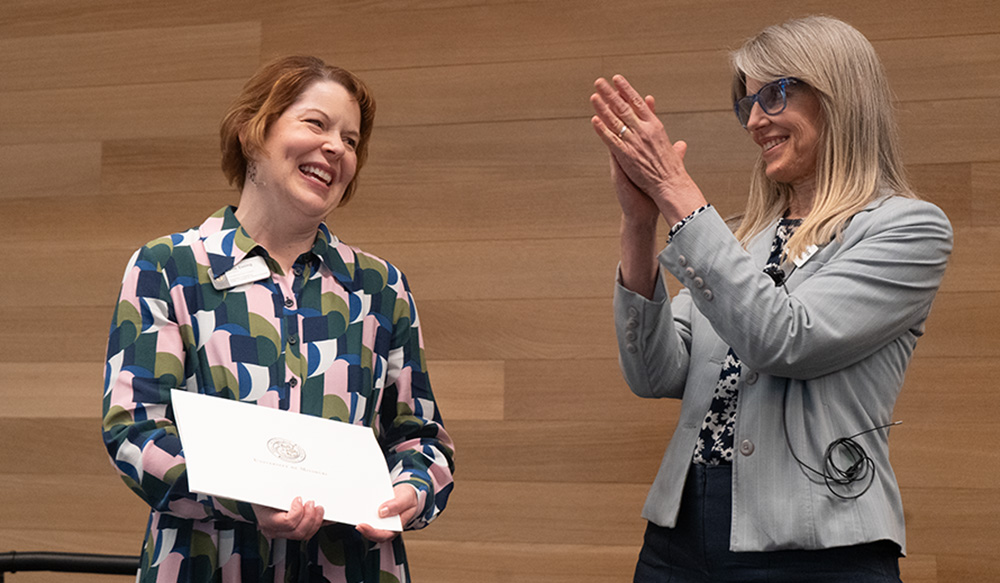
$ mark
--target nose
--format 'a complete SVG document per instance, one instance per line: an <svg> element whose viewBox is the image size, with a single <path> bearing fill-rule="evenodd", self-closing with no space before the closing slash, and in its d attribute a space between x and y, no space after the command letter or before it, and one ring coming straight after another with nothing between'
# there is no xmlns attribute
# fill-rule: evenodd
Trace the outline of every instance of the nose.
<svg viewBox="0 0 1000 583"><path fill-rule="evenodd" d="M341 157L345 151L345 146L342 139L339 135L330 135L323 145L322 150L324 154L335 159Z"/></svg>
<svg viewBox="0 0 1000 583"><path fill-rule="evenodd" d="M759 103L754 102L747 123L746 129L751 131L756 128L764 124L765 120L769 121L768 115L764 112Z"/></svg>

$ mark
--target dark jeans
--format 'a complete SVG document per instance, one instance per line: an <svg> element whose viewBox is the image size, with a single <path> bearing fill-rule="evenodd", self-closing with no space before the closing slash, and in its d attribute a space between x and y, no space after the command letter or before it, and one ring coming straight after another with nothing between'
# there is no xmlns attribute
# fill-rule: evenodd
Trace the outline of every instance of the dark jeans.
<svg viewBox="0 0 1000 583"><path fill-rule="evenodd" d="M648 523L634 578L634 583L720 583L724 582L799 583L900 583L898 563L899 546L889 540L854 546L815 550L793 550L735 553L728 550L731 523L732 467L693 465L687 480L676 527L672 529Z"/></svg>

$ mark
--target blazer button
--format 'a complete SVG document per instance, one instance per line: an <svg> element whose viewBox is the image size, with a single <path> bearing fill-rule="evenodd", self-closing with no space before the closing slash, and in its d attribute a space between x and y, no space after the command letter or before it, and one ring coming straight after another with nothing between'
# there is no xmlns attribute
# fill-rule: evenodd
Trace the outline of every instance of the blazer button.
<svg viewBox="0 0 1000 583"><path fill-rule="evenodd" d="M693 281L695 287L698 288L702 288L704 287L704 283L703 279L699 277L695 277Z"/></svg>
<svg viewBox="0 0 1000 583"><path fill-rule="evenodd" d="M712 301L714 297L713 293L710 289L706 289L702 292L704 297L707 301Z"/></svg>
<svg viewBox="0 0 1000 583"><path fill-rule="evenodd" d="M748 440L743 440L740 444L739 449L740 453L745 456L749 456L753 454L755 447L752 441Z"/></svg>
<svg viewBox="0 0 1000 583"><path fill-rule="evenodd" d="M678 262L680 266L686 266L688 262L687 261L686 257L683 255L679 255L678 258Z"/></svg>
<svg viewBox="0 0 1000 583"><path fill-rule="evenodd" d="M749 373L746 377L745 381L747 385L751 385L755 384L758 379L758 373L755 371Z"/></svg>
<svg viewBox="0 0 1000 583"><path fill-rule="evenodd" d="M695 277L696 273L694 269L691 267L687 267L685 270L686 275L691 278Z"/></svg>
<svg viewBox="0 0 1000 583"><path fill-rule="evenodd" d="M638 327L638 320L635 318L629 318L626 323L626 327L629 329L634 329Z"/></svg>
<svg viewBox="0 0 1000 583"><path fill-rule="evenodd" d="M626 349L628 352L633 354L637 352L637 347L633 344L630 343L626 345Z"/></svg>
<svg viewBox="0 0 1000 583"><path fill-rule="evenodd" d="M628 330L625 335L626 339L630 342L634 342L637 338L637 336L635 332L631 330Z"/></svg>
<svg viewBox="0 0 1000 583"><path fill-rule="evenodd" d="M638 316L638 312L637 308L633 307L629 307L628 310L628 314L633 318L637 317Z"/></svg>

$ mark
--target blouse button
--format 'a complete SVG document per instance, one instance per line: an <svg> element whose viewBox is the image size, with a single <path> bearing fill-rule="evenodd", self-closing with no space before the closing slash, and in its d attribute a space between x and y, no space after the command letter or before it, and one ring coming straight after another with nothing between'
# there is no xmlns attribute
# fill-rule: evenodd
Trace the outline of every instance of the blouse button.
<svg viewBox="0 0 1000 583"><path fill-rule="evenodd" d="M298 379L296 377L292 377L289 382L289 385L293 388L295 388L296 387L298 383Z"/></svg>
<svg viewBox="0 0 1000 583"><path fill-rule="evenodd" d="M288 341L289 341L290 344L297 344L298 340L298 339L297 335L294 335L294 334L290 336Z"/></svg>
<svg viewBox="0 0 1000 583"><path fill-rule="evenodd" d="M284 301L284 305L289 308L293 307L294 303L294 301L290 298L286 298Z"/></svg>

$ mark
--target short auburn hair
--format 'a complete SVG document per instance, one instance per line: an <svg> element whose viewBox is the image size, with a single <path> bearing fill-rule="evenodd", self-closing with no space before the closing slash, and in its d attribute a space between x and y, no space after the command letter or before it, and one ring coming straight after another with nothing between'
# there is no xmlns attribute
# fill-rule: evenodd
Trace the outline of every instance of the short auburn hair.
<svg viewBox="0 0 1000 583"><path fill-rule="evenodd" d="M276 59L264 65L247 81L239 95L227 110L220 127L220 137L222 157L222 169L229 183L241 191L244 187L248 160L255 154L261 151L269 129L285 110L297 100L301 94L316 82L331 81L343 86L358 103L361 115L360 135L356 149L357 159L356 173L339 203L342 207L351 197L356 189L359 173L367 158L369 140L373 126L376 108L374 97L365 83L354 74L344 69L326 64L323 60L312 56L289 56Z"/></svg>

